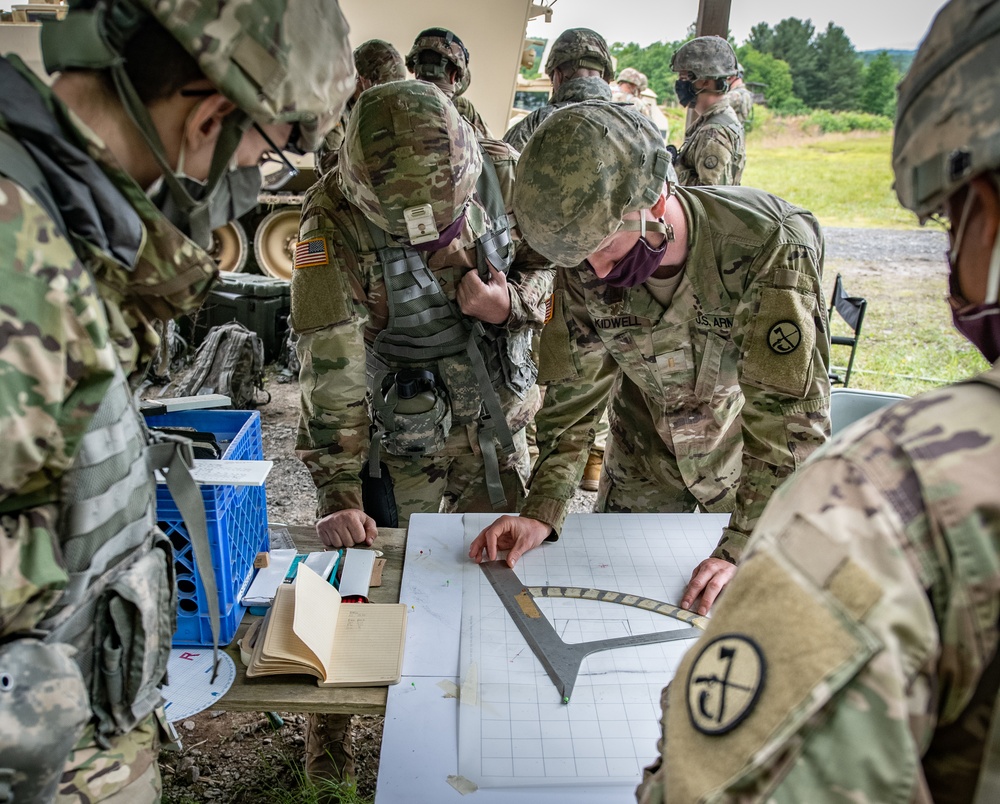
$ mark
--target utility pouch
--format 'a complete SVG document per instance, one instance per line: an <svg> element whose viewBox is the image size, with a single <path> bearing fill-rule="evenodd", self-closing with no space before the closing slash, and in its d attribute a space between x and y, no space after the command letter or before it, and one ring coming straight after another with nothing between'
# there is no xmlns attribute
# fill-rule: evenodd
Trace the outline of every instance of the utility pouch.
<svg viewBox="0 0 1000 804"><path fill-rule="evenodd" d="M91 693L92 708L98 717L98 736L125 733L150 714L161 702L159 687L164 680L174 626L175 597L172 552L165 537L157 532L153 538L155 546L112 582L97 601L93 650L94 672Z"/></svg>
<svg viewBox="0 0 1000 804"><path fill-rule="evenodd" d="M454 424L463 426L479 419L483 404L483 393L473 367L465 350L460 353L443 357L438 360L438 375L447 379L449 400Z"/></svg>
<svg viewBox="0 0 1000 804"><path fill-rule="evenodd" d="M383 383L383 399L374 405L374 419L377 430L382 433L382 444L390 454L405 456L418 456L429 455L443 449L452 423L451 411L446 392L430 371L419 369L400 370L388 378L388 387Z"/></svg>
<svg viewBox="0 0 1000 804"><path fill-rule="evenodd" d="M364 512L375 520L377 527L398 527L398 516L392 479L384 462L379 462L380 477L372 477L367 461L363 467L360 475L362 487L362 503Z"/></svg>
<svg viewBox="0 0 1000 804"><path fill-rule="evenodd" d="M504 339L505 343L501 362L506 386L522 400L537 380L538 369L532 357L532 330L525 329L518 332L509 334Z"/></svg>

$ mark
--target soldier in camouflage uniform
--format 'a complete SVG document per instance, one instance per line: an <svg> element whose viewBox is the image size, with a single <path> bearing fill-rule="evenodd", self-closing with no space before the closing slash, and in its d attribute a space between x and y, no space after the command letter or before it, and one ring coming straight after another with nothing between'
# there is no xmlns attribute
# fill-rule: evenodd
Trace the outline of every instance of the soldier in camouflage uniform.
<svg viewBox="0 0 1000 804"><path fill-rule="evenodd" d="M434 84L454 103L460 114L473 128L479 136L492 139L493 135L484 120L464 93L471 83L470 54L461 39L451 31L441 28L433 28L420 32L406 58L406 66L415 77Z"/></svg>
<svg viewBox="0 0 1000 804"><path fill-rule="evenodd" d="M545 69L553 84L553 93L549 104L533 111L509 129L504 136L504 140L518 150L522 150L533 132L558 109L570 104L586 100L611 101L612 95L609 83L613 75L612 59L605 39L595 31L583 27L565 30L556 40L550 50ZM599 418L595 431L595 438L580 485L585 491L596 491L600 475L608 432L608 421L606 413ZM533 421L529 426L529 440L533 440L535 425Z"/></svg>
<svg viewBox="0 0 1000 804"><path fill-rule="evenodd" d="M1000 466L1000 147L997 50L1000 46L1000 1L953 0L940 11L900 88L893 158L898 199L923 220L942 212L951 221L950 300L956 325L994 366L979 377L901 402L857 422L822 450L775 495L759 522L741 568L713 616L707 632L689 651L664 697L662 757L648 770L637 794L643 804L698 801L987 802L998 801L1000 689L1000 519L997 488Z"/></svg>
<svg viewBox="0 0 1000 804"><path fill-rule="evenodd" d="M475 561L509 548L508 564L560 531L587 455L591 429L608 399L611 430L596 506L604 512L733 512L715 552L698 566L680 604L688 609L700 595L703 614L734 571L752 529L773 491L829 437L829 349L820 277L825 247L814 216L764 192L743 188L679 188L669 185L670 159L654 126L627 107L586 101L558 111L537 130L520 157L515 185L515 210L529 244L559 266L579 266L558 271L553 318L543 329L539 380L549 384L538 417L539 451L529 495L519 518L503 517L474 540L470 554Z"/></svg>
<svg viewBox="0 0 1000 804"><path fill-rule="evenodd" d="M753 108L754 104L753 93L744 85L744 67L738 63L736 76L731 80L729 91L726 96L728 102L745 131L749 130L753 117Z"/></svg>
<svg viewBox="0 0 1000 804"><path fill-rule="evenodd" d="M552 45L545 67L545 72L552 81L553 91L549 104L533 111L509 129L502 139L519 151L523 150L532 133L552 114L561 107L585 100L611 100L612 94L609 83L613 76L613 67L610 53L605 39L595 31L585 28L573 28L563 32Z"/></svg>
<svg viewBox="0 0 1000 804"><path fill-rule="evenodd" d="M156 526L153 465L164 444L149 445L129 387L157 347L153 324L198 308L218 273L205 248L211 227L257 197L260 158L276 143L285 144L295 126L301 146L314 147L335 119L353 81L344 21L335 2L269 3L267 15L256 3L112 1L71 3L66 20L43 25L42 46L47 68L61 73L50 89L14 56L0 60L0 283L0 425L5 449L0 474L0 798L7 801L158 802L159 711L176 605L171 544ZM170 221L144 191L160 176L168 189L159 197ZM310 48L285 37L309 24ZM291 74L295 74L260 87L254 76ZM211 164L223 169L205 185Z"/></svg>
<svg viewBox="0 0 1000 804"><path fill-rule="evenodd" d="M644 88L648 87L648 80L645 75L634 68L629 67L622 70L617 79L617 90L613 91L612 100L616 102L632 104L638 112L648 119L652 119L652 115L649 102L641 94Z"/></svg>
<svg viewBox="0 0 1000 804"><path fill-rule="evenodd" d="M527 346L540 326L554 271L505 224L512 212L513 151L500 142L478 138L445 95L430 81L401 81L364 91L352 112L338 168L311 189L304 202L292 286L292 326L300 336L296 347L301 362L302 410L296 452L310 470L318 491L318 534L326 544L337 547L373 541L378 530L373 515L386 504L364 500L365 490L391 478L393 505L401 527L414 512L516 510L523 499L530 463L523 429L538 407L535 368ZM355 773L349 716L313 716L307 721L306 767L310 777L352 777ZM449 322L453 336L444 350L447 332L413 336L391 359L379 353L378 343L411 338L401 320L434 315L434 321ZM404 300L397 285L420 273L414 295ZM491 268L479 264L481 243L496 246ZM480 361L490 387L483 390L471 359ZM436 396L422 413L414 414L413 403ZM372 440L373 425L385 423L385 433ZM404 267L403 274L387 277L395 265ZM498 427L509 436L493 443ZM399 410L386 410L387 394ZM414 428L395 434L392 424ZM444 42L437 35L417 42ZM406 256L417 264L393 261Z"/></svg>
<svg viewBox="0 0 1000 804"><path fill-rule="evenodd" d="M685 132L685 139L674 161L680 183L685 186L739 185L745 164L745 137L743 127L727 100L731 77L737 73L736 54L726 40L716 36L705 36L689 41L676 51L671 62L671 69L679 74L675 89L681 106L693 107L698 116Z"/></svg>
<svg viewBox="0 0 1000 804"><path fill-rule="evenodd" d="M337 124L326 137L322 148L316 152L316 161L319 175L325 175L335 166L338 153L343 141L350 112L362 92L370 87L396 80L406 79L406 70L402 55L391 43L378 39L372 39L364 42L354 50L354 62L356 73L356 83L354 93L348 101Z"/></svg>
<svg viewBox="0 0 1000 804"><path fill-rule="evenodd" d="M376 523L362 511L362 466L371 478L383 461L393 482L400 526L415 512L518 510L529 468L523 429L537 407L534 386L536 371L530 355L531 336L541 326L554 270L522 241L512 213L515 152L502 142L478 139L440 90L424 81L403 81L375 87L362 94L351 117L338 171L312 188L304 203L292 293L292 325L298 333L303 406L297 452L310 470L318 490L319 533L324 542L335 547L373 540ZM429 401L427 411L414 412L417 398Z"/></svg>

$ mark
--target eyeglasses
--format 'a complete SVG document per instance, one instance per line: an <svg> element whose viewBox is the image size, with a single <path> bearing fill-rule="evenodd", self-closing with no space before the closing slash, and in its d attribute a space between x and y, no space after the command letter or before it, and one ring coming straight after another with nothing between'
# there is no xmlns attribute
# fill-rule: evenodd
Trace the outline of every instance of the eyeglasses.
<svg viewBox="0 0 1000 804"><path fill-rule="evenodd" d="M269 150L264 153L261 158L263 162L279 163L283 166L279 170L265 178L264 189L278 189L299 173L298 169L286 158L286 152L298 155L304 155L295 143L298 139L298 123L294 124L292 131L284 148L279 147L258 122L252 120L251 125L269 146ZM215 88L182 88L179 94L184 97L207 97L219 93Z"/></svg>

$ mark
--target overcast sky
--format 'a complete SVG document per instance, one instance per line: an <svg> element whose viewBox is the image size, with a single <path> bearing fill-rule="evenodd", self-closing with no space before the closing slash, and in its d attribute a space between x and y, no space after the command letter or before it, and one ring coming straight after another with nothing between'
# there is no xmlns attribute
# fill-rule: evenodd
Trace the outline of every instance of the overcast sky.
<svg viewBox="0 0 1000 804"><path fill-rule="evenodd" d="M819 32L831 21L843 28L857 50L896 49L915 50L938 9L944 4L944 0L731 0L730 28L738 45L744 43L753 25L763 21L773 25L787 17L810 19ZM567 27L590 27L601 33L610 42L636 42L643 46L658 41L671 41L683 38L689 25L696 21L699 0L535 0L537 4L552 5L553 23L546 24L543 17L530 21L527 29L528 35L553 39ZM12 3L26 0L0 0L0 9L9 10ZM455 0L459 2L488 3L496 0Z"/></svg>
<svg viewBox="0 0 1000 804"><path fill-rule="evenodd" d="M738 45L745 42L753 26L760 22L774 24L788 17L811 20L817 31L824 31L830 21L843 28L857 50L896 49L916 49L937 11L944 5L943 0L731 0L730 29ZM643 46L658 41L671 41L683 38L689 25L696 22L699 0L554 0L552 23L546 24L543 17L528 22L527 35L552 39L568 27L589 27L601 33L610 42L636 42ZM535 0L536 3L550 5L550 0Z"/></svg>

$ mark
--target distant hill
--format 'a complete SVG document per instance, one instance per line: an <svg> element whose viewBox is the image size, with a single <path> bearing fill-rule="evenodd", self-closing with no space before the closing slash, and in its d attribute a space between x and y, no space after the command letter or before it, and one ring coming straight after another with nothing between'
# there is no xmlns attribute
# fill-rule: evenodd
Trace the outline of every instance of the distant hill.
<svg viewBox="0 0 1000 804"><path fill-rule="evenodd" d="M888 54L891 56L901 74L905 74L908 70L914 58L916 50L897 50L887 49ZM861 51L857 54L867 66L882 50L876 49L877 50Z"/></svg>

